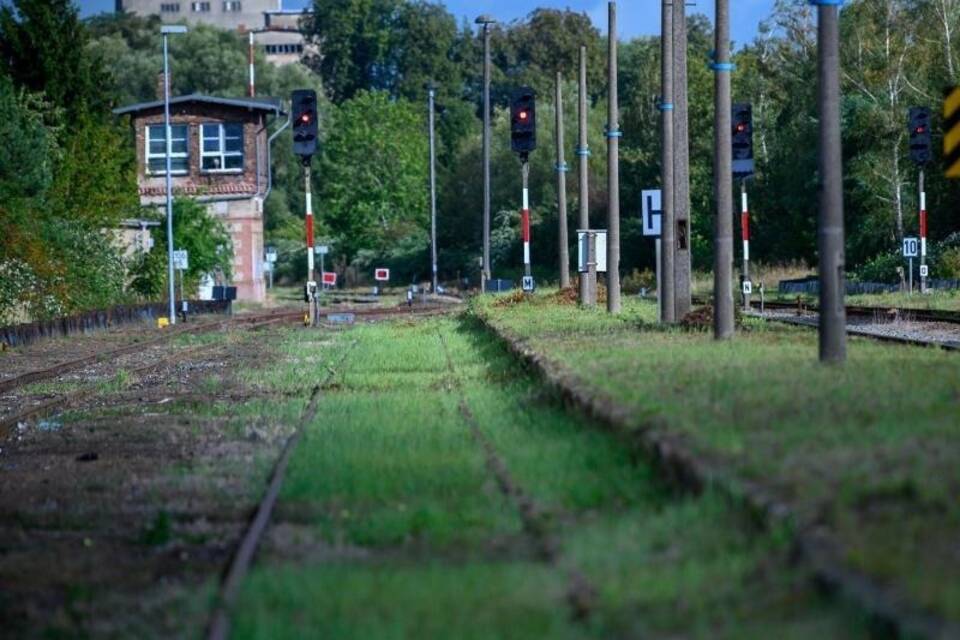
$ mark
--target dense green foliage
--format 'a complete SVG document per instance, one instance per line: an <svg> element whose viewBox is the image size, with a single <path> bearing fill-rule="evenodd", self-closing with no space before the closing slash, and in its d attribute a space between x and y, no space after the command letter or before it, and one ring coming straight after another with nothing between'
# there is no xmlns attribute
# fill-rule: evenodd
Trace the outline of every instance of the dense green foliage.
<svg viewBox="0 0 960 640"><path fill-rule="evenodd" d="M186 288L193 289L205 274L221 274L228 279L231 273L233 252L229 234L223 222L209 211L207 207L190 199L176 198L173 205L173 235L176 240L175 249L188 250L188 268L185 273L184 283ZM156 244L151 251L135 253L131 266L131 289L142 296L151 299L164 297L168 264L166 224L162 224L152 233ZM163 210L145 210L143 217L152 218L162 223L166 220Z"/></svg>
<svg viewBox="0 0 960 640"><path fill-rule="evenodd" d="M119 220L136 209L136 194L133 159L126 134L106 113L110 94L102 89L106 71L96 58L85 54L89 36L71 4L64 1L17 0L0 8L0 226L4 231L0 238L0 323L25 317L42 317L123 301L125 269L113 232Z"/></svg>

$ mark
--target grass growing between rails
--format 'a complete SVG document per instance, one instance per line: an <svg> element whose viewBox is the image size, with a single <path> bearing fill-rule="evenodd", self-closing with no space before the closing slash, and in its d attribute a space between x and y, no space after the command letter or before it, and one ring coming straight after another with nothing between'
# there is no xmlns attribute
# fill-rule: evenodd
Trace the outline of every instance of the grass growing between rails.
<svg viewBox="0 0 960 640"><path fill-rule="evenodd" d="M261 553L232 613L235 638L489 639L658 637L715 638L868 638L860 615L825 601L810 586L809 575L790 564L788 539L781 531L759 531L718 495L681 496L668 493L630 450L597 427L562 410L557 398L528 374L472 320L432 319L357 326L344 332L291 332L282 350L290 356L258 378L265 390L282 391L323 378L336 354L345 355L293 457L274 520L275 537ZM532 531L516 500L504 494L487 460L495 455L517 489L537 506L539 527ZM545 539L554 541L556 554L546 557L539 549ZM476 420L464 417L460 398Z"/></svg>
<svg viewBox="0 0 960 640"><path fill-rule="evenodd" d="M509 306L486 300L476 302L475 310L497 327L505 328L562 368L570 382L603 401L617 403L633 414L633 429L656 428L679 433L695 452L725 465L740 477L760 482L785 500L799 517L799 525L824 525L842 545L847 565L904 592L913 604L952 621L960 620L960 558L956 545L960 535L960 469L960 358L938 350L882 344L863 339L850 339L848 363L836 368L818 364L816 332L751 320L732 342L715 342L710 333L663 329L653 325L654 305L629 301L621 317L533 301Z"/></svg>

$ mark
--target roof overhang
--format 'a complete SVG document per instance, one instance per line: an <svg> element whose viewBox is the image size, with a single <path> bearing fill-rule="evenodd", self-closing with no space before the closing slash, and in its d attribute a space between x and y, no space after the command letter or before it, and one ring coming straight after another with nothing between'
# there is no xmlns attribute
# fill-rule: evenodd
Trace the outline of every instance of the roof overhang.
<svg viewBox="0 0 960 640"><path fill-rule="evenodd" d="M279 98L226 98L196 94L172 97L169 101L171 106L192 103L196 103L245 109L270 113L274 113L279 116L286 115L281 107ZM164 107L164 100L155 101L133 104L117 108L112 111L116 115L126 115Z"/></svg>

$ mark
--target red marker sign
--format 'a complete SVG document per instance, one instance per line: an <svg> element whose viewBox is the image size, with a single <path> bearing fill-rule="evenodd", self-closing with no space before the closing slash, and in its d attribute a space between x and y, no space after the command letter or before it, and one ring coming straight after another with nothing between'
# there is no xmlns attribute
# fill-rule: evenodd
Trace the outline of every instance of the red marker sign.
<svg viewBox="0 0 960 640"><path fill-rule="evenodd" d="M380 282L384 282L389 281L390 277L390 270L387 268L376 268L375 271L375 280Z"/></svg>
<svg viewBox="0 0 960 640"><path fill-rule="evenodd" d="M337 274L334 272L322 272L322 282L324 285L335 286L337 282Z"/></svg>

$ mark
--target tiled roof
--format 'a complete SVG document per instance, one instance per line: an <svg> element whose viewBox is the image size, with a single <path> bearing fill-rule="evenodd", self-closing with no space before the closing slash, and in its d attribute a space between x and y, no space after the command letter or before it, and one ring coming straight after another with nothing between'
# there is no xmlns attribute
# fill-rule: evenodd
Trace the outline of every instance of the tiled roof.
<svg viewBox="0 0 960 640"><path fill-rule="evenodd" d="M190 94L185 96L171 97L169 103L173 105L194 102L272 112L278 115L285 115L278 98L265 97L261 98L225 98L195 94ZM134 104L114 109L113 114L122 115L163 107L164 101L154 101Z"/></svg>

